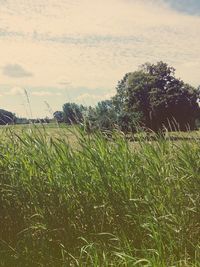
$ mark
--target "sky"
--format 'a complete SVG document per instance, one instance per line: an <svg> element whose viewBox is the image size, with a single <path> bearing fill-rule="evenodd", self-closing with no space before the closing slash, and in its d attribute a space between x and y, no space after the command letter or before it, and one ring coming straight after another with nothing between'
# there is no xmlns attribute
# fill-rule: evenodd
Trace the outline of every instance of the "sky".
<svg viewBox="0 0 200 267"><path fill-rule="evenodd" d="M161 60L175 67L177 77L194 86L200 85L200 0L25 0L0 0L0 107L13 112L18 116L32 117L51 117L53 112L62 109L62 105L67 102L74 102L86 105L94 105L99 101L114 96L117 83L127 72L136 71L140 65L146 62L154 63Z"/></svg>

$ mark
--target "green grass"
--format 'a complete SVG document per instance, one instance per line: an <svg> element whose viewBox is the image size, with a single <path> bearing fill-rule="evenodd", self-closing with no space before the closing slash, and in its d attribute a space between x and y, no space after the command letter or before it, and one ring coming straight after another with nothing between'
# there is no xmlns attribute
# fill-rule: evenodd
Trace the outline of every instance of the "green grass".
<svg viewBox="0 0 200 267"><path fill-rule="evenodd" d="M146 141L145 137L137 138L137 145L128 142L121 133L114 133L111 140L99 133L89 136L74 128L74 134L70 129L51 127L47 129L42 127L36 128L17 129L12 127L0 133L3 137L0 142L0 266L10 267L39 266L82 266L153 266L157 267L180 266L200 266L200 149L198 136L193 134L191 139L175 141L170 139L158 138L153 141Z"/></svg>
<svg viewBox="0 0 200 267"><path fill-rule="evenodd" d="M62 124L51 123L47 124L32 124L16 125L12 125L0 126L0 135L3 140L7 140L8 138L9 137L13 135L13 133L18 135L20 136L26 134L34 135L38 136L45 135L45 139L51 138L55 139L60 138L64 139L68 142L74 146L76 146L77 141L77 137L74 135L74 131L77 131L77 127L73 126L69 126L65 124Z"/></svg>

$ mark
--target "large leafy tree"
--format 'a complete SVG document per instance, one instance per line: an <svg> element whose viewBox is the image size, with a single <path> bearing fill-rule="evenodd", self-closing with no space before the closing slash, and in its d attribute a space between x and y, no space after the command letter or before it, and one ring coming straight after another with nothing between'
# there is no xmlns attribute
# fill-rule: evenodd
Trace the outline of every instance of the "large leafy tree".
<svg viewBox="0 0 200 267"><path fill-rule="evenodd" d="M192 130L195 129L195 119L197 118L199 111L199 106L197 102L199 97L199 90L185 83L181 80L175 77L175 69L163 62L159 62L156 64L145 63L140 70L126 74L122 80L118 84L117 89L117 93L113 100L118 111L119 112L125 112L128 114L137 114L136 118L139 118L140 124L155 131L158 131L164 128L175 130L176 129L185 130L189 128Z"/></svg>

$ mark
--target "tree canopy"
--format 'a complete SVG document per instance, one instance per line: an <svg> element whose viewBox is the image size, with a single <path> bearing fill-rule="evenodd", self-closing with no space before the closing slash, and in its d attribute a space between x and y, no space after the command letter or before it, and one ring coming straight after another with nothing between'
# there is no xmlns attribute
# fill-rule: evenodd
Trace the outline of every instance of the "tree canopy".
<svg viewBox="0 0 200 267"><path fill-rule="evenodd" d="M63 106L63 120L68 124L74 124L79 123L83 121L83 115L84 107L75 103L65 103Z"/></svg>
<svg viewBox="0 0 200 267"><path fill-rule="evenodd" d="M191 130L195 129L195 120L198 116L199 112L199 106L197 102L199 97L199 91L190 85L175 77L175 69L163 62L159 62L156 64L145 63L137 72L127 73L118 84L117 88L117 93L113 100L118 113L137 114L137 120L141 125L153 130L158 131L164 128L171 130L179 129L182 130L191 129Z"/></svg>
<svg viewBox="0 0 200 267"><path fill-rule="evenodd" d="M55 111L53 114L54 119L59 123L65 122L64 121L64 115L63 111Z"/></svg>

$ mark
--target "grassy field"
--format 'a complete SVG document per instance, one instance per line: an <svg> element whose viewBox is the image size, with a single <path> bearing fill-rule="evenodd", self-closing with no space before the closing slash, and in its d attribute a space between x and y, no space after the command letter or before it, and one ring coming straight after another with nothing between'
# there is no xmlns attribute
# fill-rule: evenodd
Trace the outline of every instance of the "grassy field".
<svg viewBox="0 0 200 267"><path fill-rule="evenodd" d="M61 124L52 123L48 124L34 124L16 125L0 126L0 136L5 140L11 137L15 136L14 139L18 136L22 136L28 134L36 137L41 136L45 137L46 141L50 138L57 139L64 139L71 144L71 145L76 146L77 140L77 138L75 134L77 128L73 126L68 126L65 124Z"/></svg>
<svg viewBox="0 0 200 267"><path fill-rule="evenodd" d="M129 142L122 133L113 133L112 140L99 133L89 136L80 130L61 126L50 125L46 127L40 126L9 127L0 129L1 138L0 143L0 267L44 266L55 267L79 266L84 267L91 266L142 266L163 267L178 266L182 267L191 266L200 266L200 157L199 132L191 133L166 134L168 138L158 138L152 141L147 139L141 134L137 134L137 142Z"/></svg>

